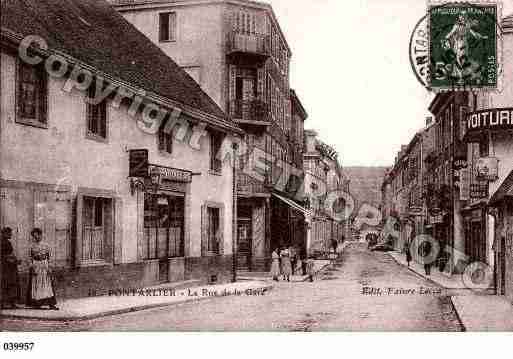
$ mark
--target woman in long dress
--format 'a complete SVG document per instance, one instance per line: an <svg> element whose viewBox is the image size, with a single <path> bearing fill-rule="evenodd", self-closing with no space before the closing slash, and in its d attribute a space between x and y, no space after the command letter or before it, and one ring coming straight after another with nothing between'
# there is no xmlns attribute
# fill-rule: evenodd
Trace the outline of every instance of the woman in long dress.
<svg viewBox="0 0 513 359"><path fill-rule="evenodd" d="M2 308L9 309L17 308L17 304L19 300L19 295L20 291L19 282L18 266L19 262L14 253L14 249L10 241L12 234L11 228L7 227L0 232L1 246L1 253L2 279L1 283L2 297Z"/></svg>
<svg viewBox="0 0 513 359"><path fill-rule="evenodd" d="M286 248L281 251L280 255L281 259L282 272L283 278L289 282L290 282L290 277L292 274L292 267L289 250Z"/></svg>
<svg viewBox="0 0 513 359"><path fill-rule="evenodd" d="M274 281L279 281L279 277L281 273L280 268L280 260L279 249L275 249L272 253L271 273L272 276Z"/></svg>
<svg viewBox="0 0 513 359"><path fill-rule="evenodd" d="M31 262L29 279L29 283L27 303L30 306L38 309L43 306L47 306L53 310L58 310L53 286L51 281L49 264L50 256L50 251L48 246L42 242L42 231L38 228L34 228L31 233L33 244L30 250L30 256Z"/></svg>

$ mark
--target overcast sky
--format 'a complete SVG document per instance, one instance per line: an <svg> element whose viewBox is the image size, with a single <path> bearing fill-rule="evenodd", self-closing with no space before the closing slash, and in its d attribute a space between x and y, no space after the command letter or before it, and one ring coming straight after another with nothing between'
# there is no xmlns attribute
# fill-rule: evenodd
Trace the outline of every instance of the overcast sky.
<svg viewBox="0 0 513 359"><path fill-rule="evenodd" d="M417 81L409 63L409 41L414 26L426 13L426 0L267 0L273 7L293 52L291 79L291 86L295 88L309 114L305 128L319 130L322 140L334 146L340 154L342 166L390 166L401 144L407 144L414 134L423 127L429 102L432 97ZM513 0L504 0L503 15L513 13Z"/></svg>

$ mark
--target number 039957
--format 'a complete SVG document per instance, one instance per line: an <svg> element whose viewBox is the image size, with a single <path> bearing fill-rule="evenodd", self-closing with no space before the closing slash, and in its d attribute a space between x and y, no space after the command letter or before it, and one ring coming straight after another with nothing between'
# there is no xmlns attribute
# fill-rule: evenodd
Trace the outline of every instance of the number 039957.
<svg viewBox="0 0 513 359"><path fill-rule="evenodd" d="M3 350L6 351L32 351L34 347L35 344L32 342L7 342L3 343Z"/></svg>

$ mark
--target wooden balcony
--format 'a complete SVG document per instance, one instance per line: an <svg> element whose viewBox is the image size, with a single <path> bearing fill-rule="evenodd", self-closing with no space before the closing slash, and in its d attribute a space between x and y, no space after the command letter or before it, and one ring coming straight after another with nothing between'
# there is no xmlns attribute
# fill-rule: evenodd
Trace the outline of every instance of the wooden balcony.
<svg viewBox="0 0 513 359"><path fill-rule="evenodd" d="M269 189L264 182L261 182L251 177L244 173L239 173L237 177L237 191L239 195L269 195Z"/></svg>
<svg viewBox="0 0 513 359"><path fill-rule="evenodd" d="M240 124L244 124L260 126L268 126L271 124L270 107L268 104L263 101L259 100L252 100L248 101L244 100L233 100L229 102L229 107L228 111L231 118L232 118Z"/></svg>
<svg viewBox="0 0 513 359"><path fill-rule="evenodd" d="M236 58L244 57L250 60L252 59L256 61L264 61L271 56L268 44L268 38L266 35L254 34L244 34L236 32L232 32L228 34L227 45L227 54L229 57Z"/></svg>

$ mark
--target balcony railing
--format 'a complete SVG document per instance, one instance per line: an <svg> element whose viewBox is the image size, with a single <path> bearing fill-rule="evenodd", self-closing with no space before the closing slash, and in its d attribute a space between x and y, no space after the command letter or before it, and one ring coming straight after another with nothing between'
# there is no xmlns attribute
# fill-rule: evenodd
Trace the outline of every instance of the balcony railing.
<svg viewBox="0 0 513 359"><path fill-rule="evenodd" d="M244 173L239 173L237 179L237 191L240 193L255 194L259 194L266 193L269 191L265 184L265 183L259 181Z"/></svg>
<svg viewBox="0 0 513 359"><path fill-rule="evenodd" d="M266 58L270 56L270 53L268 43L268 37L266 35L254 34L244 34L235 32L231 32L228 36L227 51L228 54L244 54L244 53Z"/></svg>
<svg viewBox="0 0 513 359"><path fill-rule="evenodd" d="M253 123L257 125L261 123L263 125L267 124L270 120L270 106L266 103L260 100L232 100L229 104L229 114L232 118L236 120L240 120Z"/></svg>

